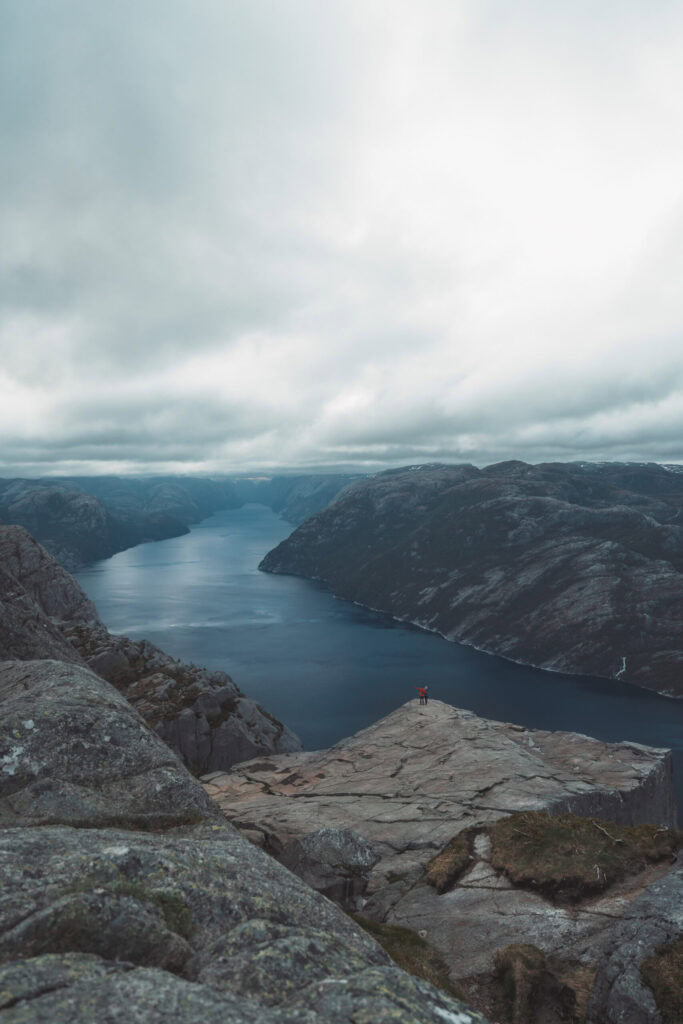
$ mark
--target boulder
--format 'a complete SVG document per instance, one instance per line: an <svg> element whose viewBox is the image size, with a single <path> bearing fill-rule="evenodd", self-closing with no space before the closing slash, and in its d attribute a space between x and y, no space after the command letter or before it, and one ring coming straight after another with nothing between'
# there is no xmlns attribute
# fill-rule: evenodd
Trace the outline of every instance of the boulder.
<svg viewBox="0 0 683 1024"><path fill-rule="evenodd" d="M312 887L337 902L348 910L356 910L367 887L369 873L380 858L369 842L351 829L323 828L288 842L278 856L279 861Z"/></svg>
<svg viewBox="0 0 683 1024"><path fill-rule="evenodd" d="M119 825L132 828L157 828L218 818L217 811L171 751L117 691L87 668L52 660L30 662L12 661L0 663L0 823L7 825L59 823L92 827Z"/></svg>

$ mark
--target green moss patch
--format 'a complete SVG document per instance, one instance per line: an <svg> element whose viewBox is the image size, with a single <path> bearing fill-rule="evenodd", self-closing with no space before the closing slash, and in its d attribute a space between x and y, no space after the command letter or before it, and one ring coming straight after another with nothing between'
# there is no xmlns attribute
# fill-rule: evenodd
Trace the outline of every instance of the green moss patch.
<svg viewBox="0 0 683 1024"><path fill-rule="evenodd" d="M652 825L622 826L569 814L557 817L541 812L527 812L504 818L487 828L492 844L490 859L493 866L507 875L515 886L537 890L547 898L561 902L576 902L604 891L617 881L641 871L649 865L674 857L681 844L681 833Z"/></svg>
<svg viewBox="0 0 683 1024"><path fill-rule="evenodd" d="M353 919L379 943L396 964L408 973L427 981L456 999L464 1000L462 992L455 987L449 979L447 966L437 951L413 930L405 927L380 923L352 914Z"/></svg>
<svg viewBox="0 0 683 1024"><path fill-rule="evenodd" d="M683 938L661 947L641 965L641 975L644 981L653 991L656 1003L665 1024L679 1024L683 1019Z"/></svg>
<svg viewBox="0 0 683 1024"><path fill-rule="evenodd" d="M473 858L473 843L477 830L469 827L453 838L443 850L427 864L425 869L426 881L435 887L438 893L443 893L451 889L466 870L471 865Z"/></svg>

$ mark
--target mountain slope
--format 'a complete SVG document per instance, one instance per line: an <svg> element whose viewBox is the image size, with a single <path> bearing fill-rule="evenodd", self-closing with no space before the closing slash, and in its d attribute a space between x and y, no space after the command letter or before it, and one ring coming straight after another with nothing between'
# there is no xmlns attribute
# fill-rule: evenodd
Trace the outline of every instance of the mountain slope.
<svg viewBox="0 0 683 1024"><path fill-rule="evenodd" d="M480 649L544 668L623 679L662 692L683 696L683 476L658 466L558 464L534 466L511 461L480 470L472 466L423 466L380 474L347 488L329 507L300 526L261 562L262 570L321 579L339 595L417 623Z"/></svg>

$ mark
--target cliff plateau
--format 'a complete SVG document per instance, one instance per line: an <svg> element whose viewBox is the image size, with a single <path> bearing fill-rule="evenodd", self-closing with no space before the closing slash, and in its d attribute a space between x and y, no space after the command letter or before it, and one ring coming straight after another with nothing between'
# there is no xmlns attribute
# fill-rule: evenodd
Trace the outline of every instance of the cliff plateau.
<svg viewBox="0 0 683 1024"><path fill-rule="evenodd" d="M638 989L640 1002L651 1000L640 979L640 963L660 946L683 936L683 875L670 866L680 840L668 829L675 824L670 753L630 743L606 744L577 734L544 732L486 720L433 700L424 708L413 701L367 729L325 751L262 758L204 778L205 789L235 826L313 885L384 928L408 927L434 945L448 966L451 979L490 1019L526 1024L584 1020L592 993L592 1024L662 1023L655 1006L652 1017L613 1016L625 1003L606 979L623 963L622 994ZM527 992L516 1011L505 1003L504 965L519 973L521 949L533 949ZM532 876L541 875L544 855L549 858L552 887L537 887L534 877L517 878L496 847L501 829L505 852L520 844L519 857L529 856ZM638 853L629 870L610 867L615 852L647 841L647 854ZM648 919L648 939L627 955L618 935L633 936ZM568 878L553 878L567 846ZM550 854L543 854L544 834L550 835ZM655 900L653 887L664 887ZM581 861L586 875L578 880Z"/></svg>

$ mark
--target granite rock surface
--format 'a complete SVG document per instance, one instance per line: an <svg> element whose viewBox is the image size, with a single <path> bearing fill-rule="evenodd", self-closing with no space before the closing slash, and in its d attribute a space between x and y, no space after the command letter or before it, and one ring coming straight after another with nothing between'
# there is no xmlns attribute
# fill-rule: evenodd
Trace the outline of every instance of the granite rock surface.
<svg viewBox="0 0 683 1024"><path fill-rule="evenodd" d="M149 829L218 818L215 808L194 783L174 754L115 689L85 667L52 660L0 662L0 823L7 825L43 825L55 823L94 827L116 826Z"/></svg>
<svg viewBox="0 0 683 1024"><path fill-rule="evenodd" d="M370 891L385 886L390 876L420 867L464 827L492 821L514 811L550 809L600 817L626 824L648 822L671 826L675 819L670 752L632 743L608 744L579 734L547 732L484 719L433 699L426 707L413 700L378 722L327 750L260 758L204 780L206 791L237 826L261 830L276 854L285 843L323 827L352 829L367 840L381 856L370 876Z"/></svg>
<svg viewBox="0 0 683 1024"><path fill-rule="evenodd" d="M558 905L532 891L515 887L505 875L490 864L485 826L518 811L546 810L557 815L568 812L629 825L647 823L670 827L675 822L670 753L632 743L606 744L578 734L544 732L486 720L433 700L425 707L414 701L367 729L325 751L260 759L205 778L205 789L237 828L261 836L263 845L278 858L321 829L351 829L366 840L379 857L354 908L375 921L408 927L428 940L444 958L455 982L465 982L473 1000L491 985L496 954L515 943L531 944L551 958L559 958L567 972L593 976L597 958L609 955L612 928L649 886L668 875L670 863L656 864L592 899L573 906ZM449 891L439 892L425 879L426 864L465 828L477 834L467 869ZM586 999L567 988L572 1000ZM309 865L305 877L316 884Z"/></svg>
<svg viewBox="0 0 683 1024"><path fill-rule="evenodd" d="M2 733L0 739L0 1011L3 1021L84 1024L121 1021L232 1022L236 1024L348 1024L365 1021L380 1024L485 1024L483 1017L428 984L400 971L373 940L337 907L239 835L224 819L193 777L116 690L88 669L59 662L5 662L0 671Z"/></svg>

